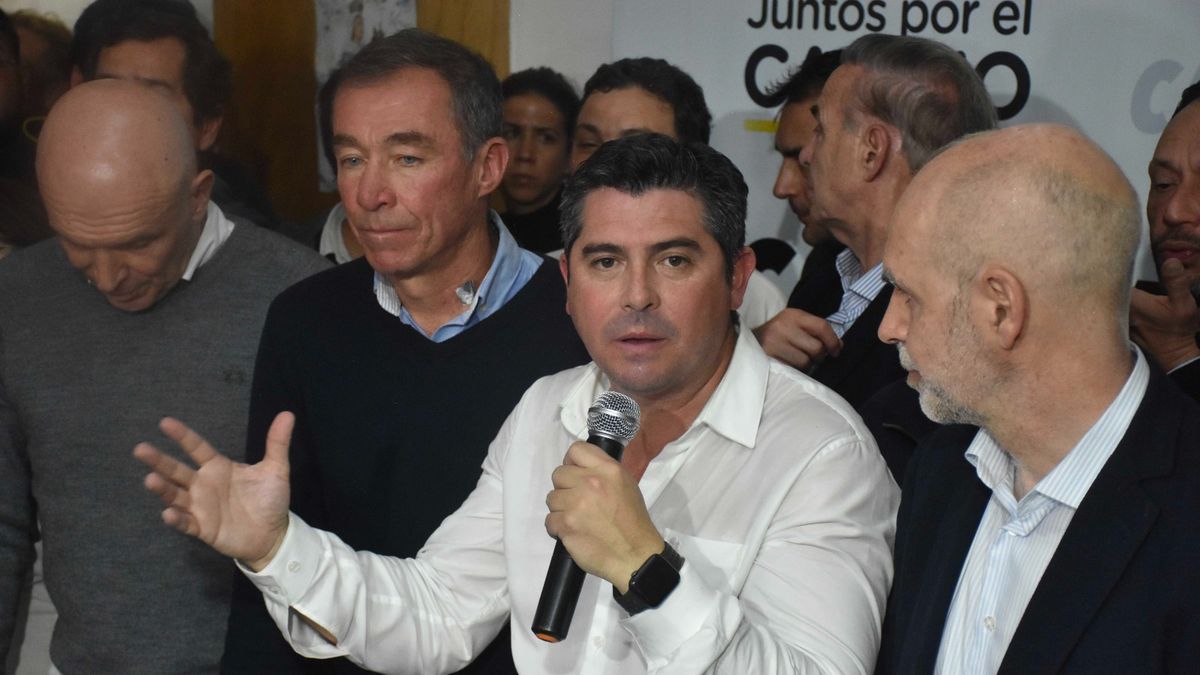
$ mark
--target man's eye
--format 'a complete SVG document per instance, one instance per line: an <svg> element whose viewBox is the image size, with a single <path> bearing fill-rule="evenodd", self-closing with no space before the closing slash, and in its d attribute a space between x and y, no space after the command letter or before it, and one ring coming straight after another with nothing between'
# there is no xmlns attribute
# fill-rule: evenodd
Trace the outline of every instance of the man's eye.
<svg viewBox="0 0 1200 675"><path fill-rule="evenodd" d="M591 263L592 266L598 269L605 269L603 270L612 269L616 264L616 259L611 257L603 257L594 259Z"/></svg>
<svg viewBox="0 0 1200 675"><path fill-rule="evenodd" d="M557 143L558 139L557 135L550 133L546 132L544 133L540 133L538 137L540 143L544 145L553 145Z"/></svg>
<svg viewBox="0 0 1200 675"><path fill-rule="evenodd" d="M362 158L355 156L349 156L339 159L339 165L348 168L352 168L360 166L362 162Z"/></svg>
<svg viewBox="0 0 1200 675"><path fill-rule="evenodd" d="M680 255L673 255L665 257L664 262L668 267L677 268L685 266L690 262L687 257Z"/></svg>
<svg viewBox="0 0 1200 675"><path fill-rule="evenodd" d="M1162 181L1152 183L1152 190L1161 192L1171 189L1174 185L1174 183Z"/></svg>
<svg viewBox="0 0 1200 675"><path fill-rule="evenodd" d="M515 140L519 137L520 133L519 129L512 127L505 127L502 132L502 137L506 140L510 141Z"/></svg>
<svg viewBox="0 0 1200 675"><path fill-rule="evenodd" d="M420 162L420 158L410 155L401 155L397 157L397 161L404 166L415 166Z"/></svg>

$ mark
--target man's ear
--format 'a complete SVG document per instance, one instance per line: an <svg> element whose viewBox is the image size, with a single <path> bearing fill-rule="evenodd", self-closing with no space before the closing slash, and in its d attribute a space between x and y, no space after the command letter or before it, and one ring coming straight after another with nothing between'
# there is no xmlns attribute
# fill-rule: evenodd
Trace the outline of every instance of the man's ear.
<svg viewBox="0 0 1200 675"><path fill-rule="evenodd" d="M490 194L498 188L503 178L509 158L508 148L506 143L498 136L487 140L479 149L476 158L479 181L479 191L477 196L485 196Z"/></svg>
<svg viewBox="0 0 1200 675"><path fill-rule="evenodd" d="M972 290L976 300L975 304L980 310L982 329L988 332L986 338L1005 351L1013 349L1023 334L1029 311L1028 295L1021 281L1009 270L998 265L988 264L980 271L972 285Z"/></svg>
<svg viewBox="0 0 1200 675"><path fill-rule="evenodd" d="M861 121L865 128L861 129L859 164L863 179L868 182L877 179L893 157L898 154L898 136L887 125L872 119Z"/></svg>
<svg viewBox="0 0 1200 675"><path fill-rule="evenodd" d="M223 116L219 115L204 121L196 127L196 147L198 151L206 151L212 148L216 141L223 123Z"/></svg>
<svg viewBox="0 0 1200 675"><path fill-rule="evenodd" d="M189 208L193 221L203 223L207 216L207 207L211 194L215 178L212 170L204 170L197 173L190 185Z"/></svg>
<svg viewBox="0 0 1200 675"><path fill-rule="evenodd" d="M742 305L750 278L756 268L756 256L752 247L744 246L734 259L730 286L731 300L731 308L736 310Z"/></svg>
<svg viewBox="0 0 1200 675"><path fill-rule="evenodd" d="M565 284L569 289L570 283L570 279L568 257L568 252L564 250L562 254L559 258L559 262L560 272L563 278ZM571 314L570 296L568 293L565 307L567 315Z"/></svg>

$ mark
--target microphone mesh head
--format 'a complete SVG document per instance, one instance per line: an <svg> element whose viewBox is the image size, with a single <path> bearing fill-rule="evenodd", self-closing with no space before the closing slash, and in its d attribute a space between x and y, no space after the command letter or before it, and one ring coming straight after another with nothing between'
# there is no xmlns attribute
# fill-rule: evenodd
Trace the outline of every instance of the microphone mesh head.
<svg viewBox="0 0 1200 675"><path fill-rule="evenodd" d="M589 433L613 439L626 444L636 435L640 424L640 409L637 403L629 396L613 391L608 391L599 395L588 411L588 425Z"/></svg>

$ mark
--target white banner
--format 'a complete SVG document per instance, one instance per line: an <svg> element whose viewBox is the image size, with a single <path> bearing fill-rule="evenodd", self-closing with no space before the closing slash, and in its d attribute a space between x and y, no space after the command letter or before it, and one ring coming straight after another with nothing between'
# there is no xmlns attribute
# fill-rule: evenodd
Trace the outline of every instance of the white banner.
<svg viewBox="0 0 1200 675"><path fill-rule="evenodd" d="M1200 2L1192 0L835 0L615 0L614 57L659 56L683 68L701 84L714 117L713 145L731 157L746 176L751 190L747 240L773 236L794 245L801 255L778 281L786 291L794 284L805 247L798 237L799 225L783 203L770 195L779 159L773 152L772 120L777 109L764 107L766 89L800 63L811 46L835 50L868 32L915 35L940 40L961 51L980 72L1006 124L1042 121L1065 123L1079 129L1114 156L1144 200L1147 190L1146 166L1158 137L1185 86L1200 79ZM1145 276L1153 268L1145 255L1139 272Z"/></svg>

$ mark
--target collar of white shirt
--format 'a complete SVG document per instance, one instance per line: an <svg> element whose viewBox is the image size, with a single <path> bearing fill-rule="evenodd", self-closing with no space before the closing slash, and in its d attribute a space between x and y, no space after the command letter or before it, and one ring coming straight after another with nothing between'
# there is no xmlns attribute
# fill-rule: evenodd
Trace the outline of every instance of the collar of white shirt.
<svg viewBox="0 0 1200 675"><path fill-rule="evenodd" d="M1145 358L1140 349L1134 348L1134 367L1126 382L1116 397L1099 418L1070 451L1030 492L1026 498L1035 492L1076 509L1124 435L1145 393L1149 377L1149 370ZM1016 502L1013 491L1015 465L1010 455L1004 451L988 432L981 429L965 452L966 459L975 466L980 480L995 494L1010 513L1016 513Z"/></svg>
<svg viewBox="0 0 1200 675"><path fill-rule="evenodd" d="M221 209L214 202L208 201L206 220L196 245L181 278L190 282L196 270L213 258L222 245L230 238L235 226L234 222L227 218Z"/></svg>
<svg viewBox="0 0 1200 675"><path fill-rule="evenodd" d="M749 330L739 331L731 361L719 384L685 434L691 434L696 429L706 426L727 439L751 450L756 442L766 392L770 361ZM587 434L587 411L597 396L610 388L608 377L592 361L576 385L560 405L560 420L569 433L579 438L585 438Z"/></svg>

